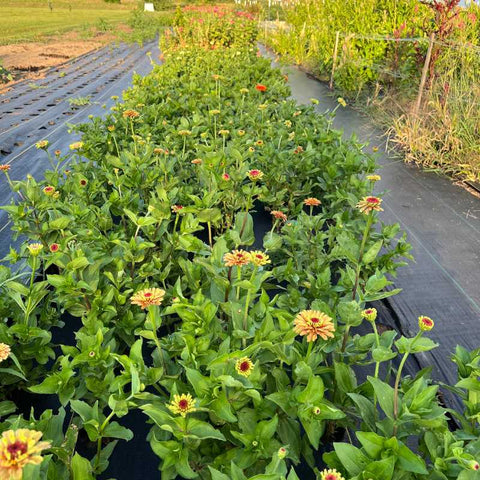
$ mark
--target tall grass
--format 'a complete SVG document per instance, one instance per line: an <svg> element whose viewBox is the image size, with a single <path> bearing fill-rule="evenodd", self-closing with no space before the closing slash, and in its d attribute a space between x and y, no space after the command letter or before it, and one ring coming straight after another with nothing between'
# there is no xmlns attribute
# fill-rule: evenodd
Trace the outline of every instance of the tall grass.
<svg viewBox="0 0 480 480"><path fill-rule="evenodd" d="M466 9L452 9L449 19L442 18L431 8L414 0L306 0L293 7L283 9L282 15L286 23L265 36L268 44L291 61L304 65L321 78L327 79L331 73L336 32L340 32L339 50L334 81L335 87L343 95L369 108L378 120L390 127L394 134L395 142L404 152L407 160L432 168L441 168L449 174L476 181L480 180L480 121L479 117L480 95L479 73L480 69L480 7L472 5ZM428 36L432 31L443 32L434 47L433 61L421 110L418 115L413 109L428 43ZM389 40L380 41L368 38L388 37ZM403 41L410 38L418 39L413 41Z"/></svg>

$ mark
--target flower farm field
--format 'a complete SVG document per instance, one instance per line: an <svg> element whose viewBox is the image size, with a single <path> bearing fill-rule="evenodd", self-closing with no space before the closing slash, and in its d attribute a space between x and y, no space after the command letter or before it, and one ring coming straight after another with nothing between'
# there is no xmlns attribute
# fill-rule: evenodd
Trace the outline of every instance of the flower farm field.
<svg viewBox="0 0 480 480"><path fill-rule="evenodd" d="M2 186L11 190L11 202L3 207L15 240L0 267L0 480L87 480L140 478L170 480L480 480L480 350L456 349L452 359L456 376L449 387L434 381L429 367L417 372L407 368L409 360L439 347L432 337L437 319L418 311L408 332L384 327L379 302L402 294L392 281L411 258L411 247L400 225L384 220L388 206L376 191L381 180L375 156L362 144L334 128L334 114L346 104L341 98L329 113L316 114L317 98L301 105L292 100L288 77L257 49L258 25L253 14L233 7L193 6L177 10L172 26L160 37L161 65L152 60L149 71L134 76L132 84L121 96L113 95L84 123L70 126L78 138L57 149L47 128L45 137L27 147L41 154L48 168L27 175L14 160L0 164ZM105 79L116 64L112 53L105 49L80 59L80 65L94 67L96 54L102 56ZM439 388L453 389L459 401L456 410L445 408ZM14 90L6 98L20 105L22 96Z"/></svg>
<svg viewBox="0 0 480 480"><path fill-rule="evenodd" d="M53 0L53 12L49 9L46 1L20 2L4 1L0 2L0 17L2 21L2 29L0 33L0 44L6 44L36 40L74 30L84 30L89 27L98 25L101 20L113 25L127 20L132 9L136 6L135 2L124 4L107 4L103 0L59 1ZM72 9L68 8L71 2Z"/></svg>

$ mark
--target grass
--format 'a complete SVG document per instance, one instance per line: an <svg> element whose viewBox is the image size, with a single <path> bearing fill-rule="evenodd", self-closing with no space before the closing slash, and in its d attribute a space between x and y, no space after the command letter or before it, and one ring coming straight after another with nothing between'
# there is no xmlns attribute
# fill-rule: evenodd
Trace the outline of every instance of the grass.
<svg viewBox="0 0 480 480"><path fill-rule="evenodd" d="M139 3L135 0L122 0L122 4L113 4L107 3L102 0L52 0L53 11L49 9L47 0L30 0L23 1L20 6L18 0L2 0L0 4L0 15L2 28L0 34L0 44L6 45L19 42L40 40L44 38L74 30L86 31L92 27L105 26L106 21L110 26L127 20L131 12Z"/></svg>

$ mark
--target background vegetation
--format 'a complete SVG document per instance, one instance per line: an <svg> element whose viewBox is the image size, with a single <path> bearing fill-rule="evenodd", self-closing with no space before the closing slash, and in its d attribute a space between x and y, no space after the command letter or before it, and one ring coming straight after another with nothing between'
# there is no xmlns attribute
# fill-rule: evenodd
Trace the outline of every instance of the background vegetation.
<svg viewBox="0 0 480 480"><path fill-rule="evenodd" d="M266 42L289 60L305 66L323 79L328 79L332 70L336 32L340 32L337 67L334 78L335 88L357 104L368 107L378 122L392 129L396 136L396 143L404 150L407 160L419 163L429 168L440 168L452 175L475 181L480 178L480 168L477 107L480 102L479 89L474 78L479 66L480 10L474 3L467 8L459 8L459 0L433 1L428 5L415 0L365 0L361 2L332 0L320 2L306 0L293 7L277 8L275 14L286 22L275 30L267 29ZM420 113L413 108L419 88L420 78L428 47L430 33L436 34L424 100ZM264 5L262 14L266 18L273 15Z"/></svg>

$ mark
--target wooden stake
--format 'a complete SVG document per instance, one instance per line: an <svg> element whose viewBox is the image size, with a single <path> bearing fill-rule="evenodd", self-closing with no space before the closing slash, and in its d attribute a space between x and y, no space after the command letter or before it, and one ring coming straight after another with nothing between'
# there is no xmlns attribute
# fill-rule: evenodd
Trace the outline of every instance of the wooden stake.
<svg viewBox="0 0 480 480"><path fill-rule="evenodd" d="M337 62L338 50L339 43L340 33L338 30L336 33L336 37L333 56L333 60L331 76L329 86L330 89L333 89L334 77Z"/></svg>
<svg viewBox="0 0 480 480"><path fill-rule="evenodd" d="M421 104L424 90L429 70L432 53L433 48L435 39L435 33L432 32L430 39L426 57L422 72L421 80L418 94L414 110L415 115L417 115L419 111Z"/></svg>

